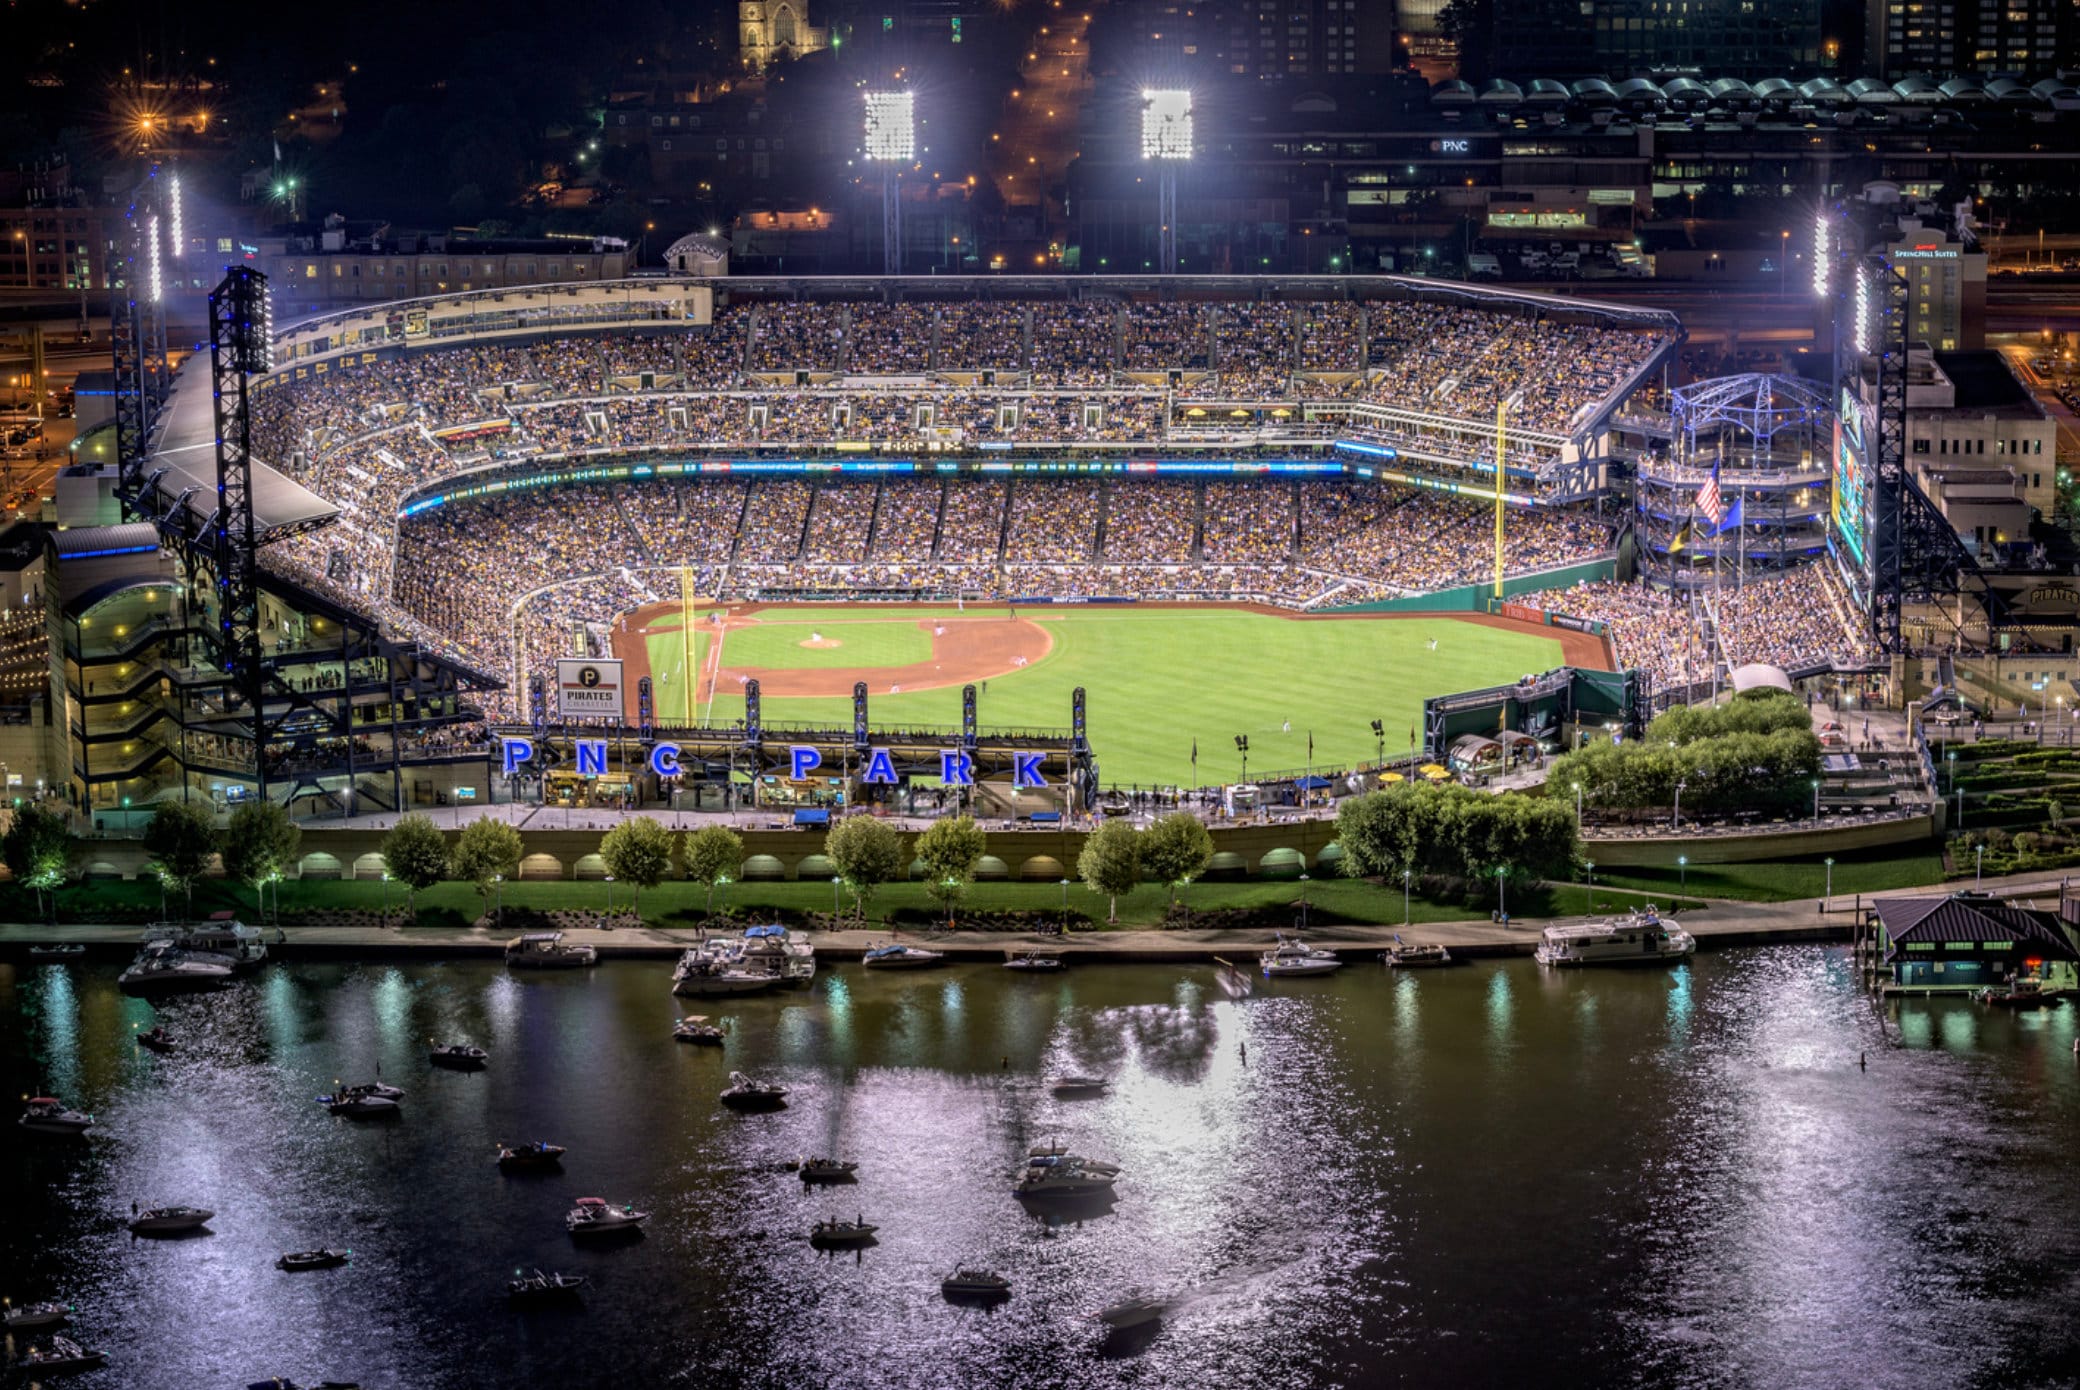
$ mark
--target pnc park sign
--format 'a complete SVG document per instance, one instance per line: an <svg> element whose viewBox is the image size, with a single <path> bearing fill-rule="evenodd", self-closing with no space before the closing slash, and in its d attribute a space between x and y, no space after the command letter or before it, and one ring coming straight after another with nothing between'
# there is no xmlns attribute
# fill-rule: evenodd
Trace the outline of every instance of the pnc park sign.
<svg viewBox="0 0 2080 1390"><path fill-rule="evenodd" d="M575 770L578 776L607 776L609 743L608 739L574 739ZM862 761L860 779L863 784L896 786L900 783L890 749L871 746ZM943 749L939 750L941 782L951 786L970 786L975 783L973 755L963 750ZM1049 786L1040 769L1045 754L1038 752L1013 753L1013 785L1030 789ZM532 739L509 735L501 740L503 774L510 777L534 758L537 749ZM649 769L660 778L680 776L681 744L660 741L650 749ZM813 746L789 745L789 765L792 781L808 780L823 764L823 753Z"/></svg>

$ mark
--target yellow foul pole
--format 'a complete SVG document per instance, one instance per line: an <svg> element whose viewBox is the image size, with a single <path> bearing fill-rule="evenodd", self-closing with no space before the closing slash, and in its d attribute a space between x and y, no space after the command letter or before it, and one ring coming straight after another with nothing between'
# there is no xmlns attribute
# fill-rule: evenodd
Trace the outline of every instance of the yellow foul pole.
<svg viewBox="0 0 2080 1390"><path fill-rule="evenodd" d="M695 721L695 655L694 604L696 581L691 566L682 566L680 573L682 634L682 686L684 694L684 724L691 727Z"/></svg>
<svg viewBox="0 0 2080 1390"><path fill-rule="evenodd" d="M1505 415L1508 408L1508 401L1498 403L1496 414L1495 452L1493 598L1499 602L1504 596L1505 542L1504 475L1505 443Z"/></svg>

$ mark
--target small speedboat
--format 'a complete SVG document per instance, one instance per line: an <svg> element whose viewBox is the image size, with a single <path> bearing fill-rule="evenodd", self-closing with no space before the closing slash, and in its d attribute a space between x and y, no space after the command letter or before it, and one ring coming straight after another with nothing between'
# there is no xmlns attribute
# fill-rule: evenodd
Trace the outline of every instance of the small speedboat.
<svg viewBox="0 0 2080 1390"><path fill-rule="evenodd" d="M963 1267L941 1281L942 1295L949 1299L979 1301L1004 1299L1010 1297L1011 1285L1009 1280L991 1271L971 1269Z"/></svg>
<svg viewBox="0 0 2080 1390"><path fill-rule="evenodd" d="M516 1302L543 1302L575 1297L588 1281L585 1276L542 1271L536 1268L530 1275L517 1270L514 1277L507 1282L508 1298Z"/></svg>
<svg viewBox="0 0 2080 1390"><path fill-rule="evenodd" d="M1036 949L1009 953L1004 968L1023 973L1049 973L1062 971L1066 966L1060 957L1045 955Z"/></svg>
<svg viewBox="0 0 2080 1390"><path fill-rule="evenodd" d="M79 943L54 943L33 946L29 948L28 954L30 961L61 961L78 959L86 954L86 945Z"/></svg>
<svg viewBox="0 0 2080 1390"><path fill-rule="evenodd" d="M734 1070L730 1075L730 1086L720 1093L720 1100L725 1106L742 1111L768 1111L784 1108L787 1092L784 1087L755 1081Z"/></svg>
<svg viewBox="0 0 2080 1390"><path fill-rule="evenodd" d="M944 953L902 943L889 943L866 952L861 961L866 968L890 969L921 968L935 966L943 962Z"/></svg>
<svg viewBox="0 0 2080 1390"><path fill-rule="evenodd" d="M18 1123L25 1131L62 1136L72 1136L82 1134L94 1124L92 1116L80 1111L69 1109L58 1099L50 1097L34 1097L27 1102L25 1110Z"/></svg>
<svg viewBox="0 0 2080 1390"><path fill-rule="evenodd" d="M1015 1184L1014 1193L1023 1197L1086 1196L1110 1192L1122 1170L1118 1165L1086 1158L1055 1145L1033 1147L1029 1152L1027 1167Z"/></svg>
<svg viewBox="0 0 2080 1390"><path fill-rule="evenodd" d="M78 1343L61 1335L53 1335L44 1343L32 1346L17 1356L13 1368L32 1380L37 1375L63 1374L89 1370L102 1366L107 1360L105 1353L85 1348Z"/></svg>
<svg viewBox="0 0 2080 1390"><path fill-rule="evenodd" d="M170 941L159 940L148 943L133 962L118 978L118 986L127 993L144 994L210 988L229 982L234 972L231 962L207 954L184 951Z"/></svg>
<svg viewBox="0 0 2080 1390"><path fill-rule="evenodd" d="M429 1054L429 1061L435 1066L458 1070L483 1070L488 1063L488 1054L483 1048L462 1044L444 1044L433 1047Z"/></svg>
<svg viewBox="0 0 2080 1390"><path fill-rule="evenodd" d="M349 1086L341 1086L336 1081L334 1094L341 1096L368 1096L395 1101L401 1101L406 1094L402 1089L379 1082L361 1083Z"/></svg>
<svg viewBox="0 0 2080 1390"><path fill-rule="evenodd" d="M334 1114L358 1119L383 1118L401 1115L399 1101L393 1098L366 1093L334 1093L316 1097L316 1102Z"/></svg>
<svg viewBox="0 0 2080 1390"><path fill-rule="evenodd" d="M139 1045L156 1053L166 1054L178 1051L178 1043L162 1024L155 1026L138 1034L136 1040Z"/></svg>
<svg viewBox="0 0 2080 1390"><path fill-rule="evenodd" d="M537 1140L519 1144L500 1144L497 1162L501 1169L509 1171L541 1170L559 1166L567 1150L561 1146Z"/></svg>
<svg viewBox="0 0 2080 1390"><path fill-rule="evenodd" d="M580 1238L635 1234L651 1214L646 1211L640 1211L627 1204L617 1207L600 1198L586 1197L580 1199L566 1218L567 1231L574 1237Z"/></svg>
<svg viewBox="0 0 2080 1390"><path fill-rule="evenodd" d="M1261 955L1259 962L1262 974L1267 978L1316 976L1330 973L1340 968L1342 961L1333 951L1310 947L1296 938L1281 934L1274 949Z"/></svg>
<svg viewBox="0 0 2080 1390"><path fill-rule="evenodd" d="M1140 1326L1161 1320L1171 1308L1170 1300L1138 1296L1130 1296L1093 1312L1090 1316L1114 1330L1121 1330Z"/></svg>
<svg viewBox="0 0 2080 1390"><path fill-rule="evenodd" d="M1109 1078L1078 1075L1066 1075L1054 1078L1050 1086L1051 1093L1058 1098L1070 1099L1103 1096L1109 1089Z"/></svg>
<svg viewBox="0 0 2080 1390"><path fill-rule="evenodd" d="M348 1264L352 1251L329 1249L285 1253L279 1257L276 1263L278 1269L289 1272L298 1272L334 1268Z"/></svg>
<svg viewBox="0 0 2080 1390"><path fill-rule="evenodd" d="M1401 941L1397 935L1395 945L1382 953L1379 958L1384 963L1397 969L1434 968L1449 966L1454 962L1448 949L1441 945L1410 945Z"/></svg>
<svg viewBox="0 0 2080 1390"><path fill-rule="evenodd" d="M165 1208L147 1209L135 1213L128 1225L131 1233L156 1235L179 1234L203 1228L214 1215L212 1210L182 1206L174 1206Z"/></svg>
<svg viewBox="0 0 2080 1390"><path fill-rule="evenodd" d="M673 1029L673 1036L676 1041L692 1043L697 1045L721 1047L725 1042L725 1034L721 1028L707 1022L706 1017L697 1015L684 1017L676 1022Z"/></svg>
<svg viewBox="0 0 2080 1390"><path fill-rule="evenodd" d="M851 1223L832 1218L820 1221L811 1227L810 1238L812 1245L823 1248L859 1247L873 1242L878 1226L865 1222L862 1215Z"/></svg>
<svg viewBox="0 0 2080 1390"><path fill-rule="evenodd" d="M2054 1006L2059 1002L2060 995L2045 990L2040 979L2029 977L2014 980L2005 986L1988 986L1974 993L1972 998L1982 1005L2018 1010L2030 1010Z"/></svg>
<svg viewBox="0 0 2080 1390"><path fill-rule="evenodd" d="M830 1158L806 1158L801 1161L798 1171L801 1180L808 1183L839 1183L853 1181L858 1163Z"/></svg>
<svg viewBox="0 0 2080 1390"><path fill-rule="evenodd" d="M4 1309L4 1326L9 1331L63 1324L72 1310L69 1306L55 1301L36 1302L17 1306L8 1301L0 1300L0 1309Z"/></svg>

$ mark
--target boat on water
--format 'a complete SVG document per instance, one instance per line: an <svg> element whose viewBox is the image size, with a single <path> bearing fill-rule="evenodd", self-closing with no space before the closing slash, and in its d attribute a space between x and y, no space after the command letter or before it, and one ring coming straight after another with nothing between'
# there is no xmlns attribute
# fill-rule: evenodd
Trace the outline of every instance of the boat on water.
<svg viewBox="0 0 2080 1390"><path fill-rule="evenodd" d="M215 914L203 922L187 923L164 922L152 924L142 938L147 943L166 941L189 956L220 961L237 973L255 969L267 959L268 949L260 929L240 922L229 912Z"/></svg>
<svg viewBox="0 0 2080 1390"><path fill-rule="evenodd" d="M904 943L891 942L868 951L862 958L862 964L869 969L905 969L926 968L942 964L944 953Z"/></svg>
<svg viewBox="0 0 2080 1390"><path fill-rule="evenodd" d="M992 1271L962 1267L941 1281L942 1295L949 1299L981 1301L1009 1298L1012 1286L1008 1279Z"/></svg>
<svg viewBox="0 0 2080 1390"><path fill-rule="evenodd" d="M230 981L234 973L232 965L226 960L210 954L197 954L184 951L170 940L160 939L146 944L137 957L118 977L118 986L126 992L143 995L212 988Z"/></svg>
<svg viewBox="0 0 2080 1390"><path fill-rule="evenodd" d="M1113 1330L1124 1330L1159 1321L1171 1310L1171 1300L1135 1295L1117 1301L1093 1312L1090 1316Z"/></svg>
<svg viewBox="0 0 2080 1390"><path fill-rule="evenodd" d="M574 1238L601 1238L609 1236L635 1234L650 1217L650 1212L638 1210L628 1203L617 1207L597 1197L579 1198L566 1218L566 1229Z"/></svg>
<svg viewBox="0 0 2080 1390"><path fill-rule="evenodd" d="M429 1062L435 1066L458 1070L482 1070L488 1065L488 1054L483 1048L462 1044L441 1044L433 1046L429 1054Z"/></svg>
<svg viewBox="0 0 2080 1390"><path fill-rule="evenodd" d="M538 1140L515 1144L500 1143L497 1164L502 1170L511 1171L541 1170L558 1167L567 1152L565 1147Z"/></svg>
<svg viewBox="0 0 2080 1390"><path fill-rule="evenodd" d="M31 1346L17 1355L12 1368L30 1380L39 1375L66 1374L94 1369L106 1364L106 1354L98 1350L91 1350L63 1335L52 1335L42 1343Z"/></svg>
<svg viewBox="0 0 2080 1390"><path fill-rule="evenodd" d="M63 1136L81 1135L96 1123L91 1115L69 1108L56 1098L47 1096L30 1098L18 1123L24 1131Z"/></svg>
<svg viewBox="0 0 2080 1390"><path fill-rule="evenodd" d="M1441 945L1410 945L1401 941L1397 934L1395 945L1380 955L1380 960L1391 967L1401 969L1449 967L1453 961L1448 949Z"/></svg>
<svg viewBox="0 0 2080 1390"><path fill-rule="evenodd" d="M762 965L755 966L747 962L740 947L731 942L728 949L713 949L711 943L683 951L674 971L672 993L680 997L712 997L758 993L777 988L780 978Z"/></svg>
<svg viewBox="0 0 2080 1390"><path fill-rule="evenodd" d="M797 1170L801 1179L804 1183L840 1183L853 1181L858 1167L857 1162L821 1157L802 1159Z"/></svg>
<svg viewBox="0 0 2080 1390"><path fill-rule="evenodd" d="M707 1021L707 1016L689 1015L674 1023L673 1036L676 1041L691 1043L696 1045L722 1047L725 1042L725 1035L723 1030Z"/></svg>
<svg viewBox="0 0 2080 1390"><path fill-rule="evenodd" d="M4 1310L4 1326L10 1331L57 1325L64 1323L72 1310L69 1305L54 1301L45 1301L16 1305L8 1300L0 1300L0 1310Z"/></svg>
<svg viewBox="0 0 2080 1390"><path fill-rule="evenodd" d="M1309 946L1297 938L1281 933L1273 950L1263 953L1259 960L1260 972L1267 978L1315 976L1330 973L1340 968L1342 961L1333 951Z"/></svg>
<svg viewBox="0 0 2080 1390"><path fill-rule="evenodd" d="M1047 955L1036 949L1007 952L1006 969L1023 973L1053 973L1065 970L1065 963L1060 957Z"/></svg>
<svg viewBox="0 0 2080 1390"><path fill-rule="evenodd" d="M850 1223L833 1218L818 1221L811 1227L810 1238L812 1245L822 1248L858 1247L873 1242L878 1226L865 1222L862 1214Z"/></svg>
<svg viewBox="0 0 2080 1390"><path fill-rule="evenodd" d="M816 969L813 945L805 939L790 935L788 928L780 923L747 927L736 945L746 966L752 969L766 968L775 976L777 987L802 988L813 982Z"/></svg>
<svg viewBox="0 0 2080 1390"><path fill-rule="evenodd" d="M299 1272L334 1268L349 1264L351 1251L332 1249L318 1249L306 1251L285 1253L276 1260L276 1268L289 1272Z"/></svg>
<svg viewBox="0 0 2080 1390"><path fill-rule="evenodd" d="M333 1093L318 1096L315 1101L334 1115L360 1119L393 1117L402 1114L399 1102L396 1098L368 1093Z"/></svg>
<svg viewBox="0 0 2080 1390"><path fill-rule="evenodd" d="M507 1281L507 1295L510 1300L518 1302L543 1302L575 1297L587 1282L586 1276L534 1270L530 1275L516 1269L514 1277Z"/></svg>
<svg viewBox="0 0 2080 1390"><path fill-rule="evenodd" d="M1079 1075L1063 1075L1053 1079L1050 1086L1051 1093L1056 1097L1065 1099L1092 1098L1104 1095L1110 1088L1109 1078Z"/></svg>
<svg viewBox="0 0 2080 1390"><path fill-rule="evenodd" d="M777 1085L755 1081L734 1070L730 1074L730 1085L720 1093L720 1100L725 1106L742 1111L767 1111L785 1108L786 1089Z"/></svg>
<svg viewBox="0 0 2080 1390"><path fill-rule="evenodd" d="M86 945L79 943L51 943L30 946L27 957L32 961L62 961L78 959L86 954Z"/></svg>
<svg viewBox="0 0 2080 1390"><path fill-rule="evenodd" d="M292 1379L276 1377L265 1380L248 1383L247 1390L360 1390L360 1382L326 1380L315 1382L307 1386Z"/></svg>
<svg viewBox="0 0 2080 1390"><path fill-rule="evenodd" d="M136 1042L141 1046L156 1053L169 1054L178 1050L178 1042L163 1025L157 1025L136 1035Z"/></svg>
<svg viewBox="0 0 2080 1390"><path fill-rule="evenodd" d="M565 944L562 932L528 933L515 938L506 945L504 959L510 969L569 969L589 967L597 964L598 952L594 946L583 944Z"/></svg>
<svg viewBox="0 0 2080 1390"><path fill-rule="evenodd" d="M133 1234L150 1234L154 1235L179 1234L203 1228L216 1214L211 1210L186 1206L173 1206L165 1208L147 1209L135 1213L127 1226Z"/></svg>
<svg viewBox="0 0 2080 1390"><path fill-rule="evenodd" d="M2058 992L2047 990L2042 979L2033 976L2012 979L2000 986L1988 986L1974 993L1972 997L1979 1004L2016 1010L2031 1010L2055 1006L2064 996Z"/></svg>
<svg viewBox="0 0 2080 1390"><path fill-rule="evenodd" d="M379 1082L358 1083L351 1086L340 1086L336 1080L334 1094L344 1096L370 1096L398 1101L405 1097L405 1093L402 1089Z"/></svg>
<svg viewBox="0 0 2080 1390"><path fill-rule="evenodd" d="M1016 1182L1015 1192L1021 1196L1081 1195L1111 1191L1121 1170L1119 1166L1083 1157L1056 1145L1033 1147L1029 1152L1027 1167Z"/></svg>
<svg viewBox="0 0 2080 1390"><path fill-rule="evenodd" d="M1695 952L1695 939L1672 918L1663 918L1654 905L1649 904L1622 917L1598 923L1547 926L1533 955L1540 964L1560 968L1647 965L1684 960Z"/></svg>

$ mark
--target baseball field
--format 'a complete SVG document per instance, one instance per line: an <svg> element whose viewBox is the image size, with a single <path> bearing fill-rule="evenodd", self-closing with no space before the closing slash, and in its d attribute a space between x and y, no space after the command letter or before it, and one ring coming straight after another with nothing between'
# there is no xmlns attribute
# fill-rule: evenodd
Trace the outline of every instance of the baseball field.
<svg viewBox="0 0 2080 1390"><path fill-rule="evenodd" d="M1107 785L1201 785L1240 780L1243 770L1235 736L1247 735L1249 775L1369 762L1380 750L1370 723L1382 721L1388 757L1408 753L1426 696L1500 684L1566 663L1606 667L1602 643L1585 635L1498 619L1462 617L1314 617L1242 606L990 607L744 604L696 611L690 653L678 605L658 605L627 614L615 640L631 688L644 673L653 676L660 721L684 720L690 669L694 718L723 723L742 717L744 681L759 679L767 724L850 725L853 682L866 681L876 726L959 728L961 685L976 683L982 727L1067 728L1073 688L1087 691L1089 734Z"/></svg>

